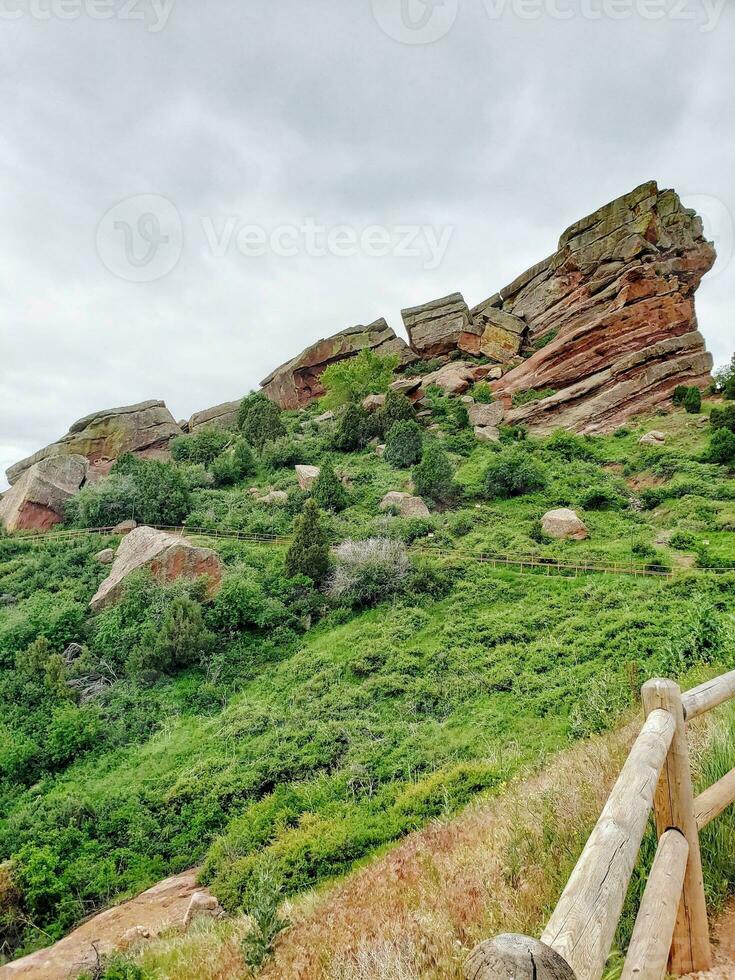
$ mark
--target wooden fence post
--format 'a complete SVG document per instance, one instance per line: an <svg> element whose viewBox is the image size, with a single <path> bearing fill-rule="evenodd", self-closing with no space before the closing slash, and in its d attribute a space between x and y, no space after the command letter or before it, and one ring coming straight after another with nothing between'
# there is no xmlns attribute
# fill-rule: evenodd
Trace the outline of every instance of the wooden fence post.
<svg viewBox="0 0 735 980"><path fill-rule="evenodd" d="M465 980L576 980L574 972L564 959L555 951L540 941L524 936L509 934L504 934L482 943L473 950L464 967Z"/></svg>
<svg viewBox="0 0 735 980"><path fill-rule="evenodd" d="M670 955L670 971L676 976L711 969L712 964L702 870L699 836L695 815L689 755L686 737L686 725L680 687L672 680L652 679L642 686L642 699L646 716L656 709L664 709L672 714L676 723L676 729L655 795L654 808L658 837L671 828L681 831L689 845L688 861Z"/></svg>

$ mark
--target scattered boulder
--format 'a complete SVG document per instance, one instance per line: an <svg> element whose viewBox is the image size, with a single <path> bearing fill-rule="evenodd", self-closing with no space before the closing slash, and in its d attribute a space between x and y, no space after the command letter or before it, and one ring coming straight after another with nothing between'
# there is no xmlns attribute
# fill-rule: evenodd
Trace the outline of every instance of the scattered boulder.
<svg viewBox="0 0 735 980"><path fill-rule="evenodd" d="M299 486L302 491L310 491L319 476L321 471L320 467L300 464L295 466L295 470L297 477Z"/></svg>
<svg viewBox="0 0 735 980"><path fill-rule="evenodd" d="M224 911L215 897L207 892L201 891L197 891L192 896L188 907L184 915L183 924L184 929L187 929L196 917L203 916L214 918L218 918L224 915Z"/></svg>
<svg viewBox="0 0 735 980"><path fill-rule="evenodd" d="M639 440L639 444L643 445L658 446L663 446L666 441L666 434L657 430L652 430L646 434Z"/></svg>
<svg viewBox="0 0 735 980"><path fill-rule="evenodd" d="M399 379L390 384L390 390L408 396L418 392L422 384L422 378L419 376L414 376Z"/></svg>
<svg viewBox="0 0 735 980"><path fill-rule="evenodd" d="M95 555L95 560L104 565L109 565L113 563L115 555L113 548L107 548L109 549L104 549Z"/></svg>
<svg viewBox="0 0 735 980"><path fill-rule="evenodd" d="M189 421L187 431L195 434L205 428L212 428L220 430L233 430L237 428L238 415L242 399L234 400L201 411L194 414Z"/></svg>
<svg viewBox="0 0 735 980"><path fill-rule="evenodd" d="M263 392L283 409L294 409L306 406L326 393L320 381L321 375L330 364L355 356L363 350L370 349L381 355L399 355L399 365L406 365L418 359L403 339L398 337L383 318L367 326L360 325L352 327L326 339L318 341L293 359L282 365L261 382Z"/></svg>
<svg viewBox="0 0 735 980"><path fill-rule="evenodd" d="M100 411L75 422L63 438L7 469L8 482L13 486L27 470L37 463L52 457L73 455L86 457L90 465L90 480L108 473L115 460L125 453L131 452L148 457L166 457L168 444L172 438L181 434L181 430L162 401L151 400L131 406Z"/></svg>
<svg viewBox="0 0 735 980"><path fill-rule="evenodd" d="M391 491L385 495L380 504L380 511L395 510L402 517L427 517L431 515L429 509L421 497L415 496L405 492Z"/></svg>
<svg viewBox="0 0 735 980"><path fill-rule="evenodd" d="M66 502L77 493L87 479L89 467L86 457L78 455L67 455L40 459L23 472L18 480L0 499L0 521L7 531L46 531L63 520Z"/></svg>
<svg viewBox="0 0 735 980"><path fill-rule="evenodd" d="M375 452L378 457L382 457L384 454L386 449L386 445L378 443L375 447Z"/></svg>
<svg viewBox="0 0 735 980"><path fill-rule="evenodd" d="M556 539L584 540L589 537L588 529L584 523L573 510L566 508L561 508L547 512L542 519L542 529L544 533Z"/></svg>
<svg viewBox="0 0 735 980"><path fill-rule="evenodd" d="M470 324L470 311L461 294L455 293L420 306L402 310L402 316L409 337L411 348L423 358L431 358L448 354L457 349L460 338L467 330Z"/></svg>
<svg viewBox="0 0 735 980"><path fill-rule="evenodd" d="M448 363L436 371L426 375L420 379L420 388L422 393L426 393L430 387L435 386L443 390L446 395L463 395L474 381L474 374L471 366L461 361L454 361Z"/></svg>
<svg viewBox="0 0 735 980"><path fill-rule="evenodd" d="M150 930L143 926L136 926L127 930L121 937L118 949L123 951L144 941L150 940L152 937Z"/></svg>
<svg viewBox="0 0 735 980"><path fill-rule="evenodd" d="M500 442L500 433L498 428L491 426L475 426L474 431L475 437L482 442Z"/></svg>
<svg viewBox="0 0 735 980"><path fill-rule="evenodd" d="M493 402L488 404L482 403L475 403L467 407L470 423L476 427L489 427L496 428L502 423L505 413L504 405L500 402Z"/></svg>
<svg viewBox="0 0 735 980"><path fill-rule="evenodd" d="M375 412L384 406L387 397L383 394L370 394L362 401L362 407L369 412Z"/></svg>
<svg viewBox="0 0 735 980"><path fill-rule="evenodd" d="M266 505L284 505L288 503L288 493L280 490L273 490L263 496L257 498L258 503Z"/></svg>
<svg viewBox="0 0 735 980"><path fill-rule="evenodd" d="M219 557L214 550L194 546L183 537L140 525L123 539L116 553L110 574L101 585L90 603L90 607L95 613L120 599L128 574L145 566L158 581L170 582L182 577L193 579L205 576L209 579L207 593L211 599L218 591L222 580L223 570Z"/></svg>
<svg viewBox="0 0 735 980"><path fill-rule="evenodd" d="M119 524L114 527L111 533L114 535L126 535L137 528L137 521L131 519L119 523Z"/></svg>

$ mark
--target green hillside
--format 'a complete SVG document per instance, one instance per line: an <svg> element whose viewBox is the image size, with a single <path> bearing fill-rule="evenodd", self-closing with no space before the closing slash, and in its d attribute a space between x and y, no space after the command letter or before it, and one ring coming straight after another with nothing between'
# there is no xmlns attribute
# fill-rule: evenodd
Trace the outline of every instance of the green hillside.
<svg viewBox="0 0 735 980"><path fill-rule="evenodd" d="M281 536L274 544L200 538L219 552L227 570L218 598L206 603L201 581L161 586L145 574L131 576L123 602L91 617L87 603L108 572L93 556L120 540L97 535L40 540L0 537L0 785L0 939L8 956L50 943L87 915L172 873L203 862L203 877L229 910L247 908L263 867L270 869L288 895L343 873L371 853L440 815L459 809L480 791L499 788L522 766L591 733L611 728L649 675L682 676L696 667L735 667L735 489L725 433L735 428L728 402L711 398L699 413L677 409L604 437L584 438L561 433L539 440L517 429L502 429L500 443L477 444L460 401L434 394L431 430L388 432L413 410L392 398L389 411L370 417L355 407L338 409L336 422L315 423L320 408L281 415L247 399L239 432L182 437L169 464L122 458L108 479L83 490L69 508L69 526L106 527L132 514L144 522ZM326 543L362 542L351 564L342 548L328 559L338 570L322 576L302 537L307 493L298 488L294 467L298 463L322 465L322 477L312 493ZM572 567L525 570L480 563L479 554L626 565L626 574L581 573ZM553 541L542 531L541 516L556 507L572 507L590 530L585 541ZM411 482L431 506L431 517L401 518L378 508L386 492L408 488ZM666 434L664 446L640 446L640 436L653 428ZM380 459L371 440L388 435L388 452ZM257 500L273 489L288 495L277 503ZM65 658L70 642L84 649Z"/></svg>

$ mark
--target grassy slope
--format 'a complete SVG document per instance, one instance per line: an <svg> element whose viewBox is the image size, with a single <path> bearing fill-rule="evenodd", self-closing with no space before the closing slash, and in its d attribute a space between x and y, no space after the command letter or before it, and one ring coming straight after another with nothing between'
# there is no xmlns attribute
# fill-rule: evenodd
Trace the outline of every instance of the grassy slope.
<svg viewBox="0 0 735 980"><path fill-rule="evenodd" d="M155 714L154 734L103 753L91 751L60 773L6 798L0 843L3 854L25 854L30 869L58 881L52 931L67 927L80 913L206 858L206 877L230 908L237 908L264 859L275 861L290 892L343 873L372 851L467 803L476 793L503 785L520 767L564 746L568 740L606 728L630 703L633 689L651 673L676 675L712 658L723 667L733 605L731 578L664 581L616 577L570 580L497 572L460 559L452 561L456 578L447 598L408 600L337 623L334 616L308 632L301 646L276 653L266 644L246 647L248 661L226 706L198 710L195 694L203 679L191 671L147 694ZM536 496L467 506L468 525L457 534L451 513L436 520L429 549L446 552L453 548L630 559L633 542L654 542L663 530L681 527L724 557L735 558L727 527L734 503L716 496L725 474L690 462L707 441L695 419L678 414L643 422L638 432L597 442L605 466L579 461L558 466L551 487ZM571 502L591 484L622 486L622 466L637 454L637 438L651 425L672 432L672 448L647 455L642 473L627 475L641 483L662 484L672 453L709 479L709 497L690 495L643 514L628 509L584 514L593 534L589 542L539 543L532 536L534 523L547 507ZM78 608L103 574L90 559L98 542L47 546L34 557L10 557L0 573L0 591L23 580L24 602L0 613L0 639L36 628L29 611L42 591L49 558L66 568L54 586L59 623L53 635L58 645L74 638ZM384 491L405 486L407 478L365 452L339 461L357 487L355 506L333 520L335 535L372 533L390 521L374 516ZM242 489L226 492L202 491L192 525L253 527L254 506ZM493 450L478 446L458 472L460 481L471 495ZM250 547L222 545L230 569L279 561L277 550L266 559ZM262 511L260 529L287 530L284 517ZM284 470L270 485L293 486L293 474ZM660 555L678 563L682 554L661 544Z"/></svg>

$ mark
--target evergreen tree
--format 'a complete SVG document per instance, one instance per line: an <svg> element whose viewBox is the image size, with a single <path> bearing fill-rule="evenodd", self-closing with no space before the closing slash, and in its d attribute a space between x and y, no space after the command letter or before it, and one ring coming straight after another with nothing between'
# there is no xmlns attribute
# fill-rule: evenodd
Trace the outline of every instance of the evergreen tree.
<svg viewBox="0 0 735 980"><path fill-rule="evenodd" d="M404 394L390 389L386 396L386 401L377 415L381 433L385 436L397 421L409 421L415 419L415 411L411 402Z"/></svg>
<svg viewBox="0 0 735 980"><path fill-rule="evenodd" d="M269 443L286 434L285 428L282 422L280 409L277 405L261 392L250 395L241 402L238 417L238 426L246 441L260 451Z"/></svg>
<svg viewBox="0 0 735 980"><path fill-rule="evenodd" d="M406 468L418 463L421 458L423 441L423 430L417 422L404 420L394 423L387 434L384 458L389 464L397 468Z"/></svg>
<svg viewBox="0 0 735 980"><path fill-rule="evenodd" d="M729 428L720 428L713 432L710 440L709 457L712 462L724 465L729 465L735 462L735 434Z"/></svg>
<svg viewBox="0 0 735 980"><path fill-rule="evenodd" d="M168 609L160 631L156 639L153 656L149 662L140 666L166 671L195 664L203 660L212 649L214 637L205 627L201 605L188 597L180 597L173 600Z"/></svg>
<svg viewBox="0 0 735 980"><path fill-rule="evenodd" d="M329 568L329 546L327 533L323 525L321 513L314 499L309 499L305 504L302 512L295 522L292 544L286 556L285 566L287 575L292 578L301 575L306 575L316 583L323 580Z"/></svg>
<svg viewBox="0 0 735 980"><path fill-rule="evenodd" d="M674 391L672 401L675 406L682 406L689 390L687 386L683 385L677 385Z"/></svg>
<svg viewBox="0 0 735 980"><path fill-rule="evenodd" d="M349 404L338 420L333 439L333 445L336 450L343 452L350 452L363 449L367 444L377 433L376 420L359 404Z"/></svg>
<svg viewBox="0 0 735 980"><path fill-rule="evenodd" d="M453 499L457 493L453 480L453 469L447 453L437 441L431 441L425 447L421 461L412 471L413 481L416 493L439 503L446 503Z"/></svg>
<svg viewBox="0 0 735 980"><path fill-rule="evenodd" d="M344 510L348 502L347 494L344 487L335 472L331 463L328 459L321 467L319 475L312 489L312 498L321 509L337 512Z"/></svg>
<svg viewBox="0 0 735 980"><path fill-rule="evenodd" d="M697 387L690 387L688 390L683 403L685 409L688 414L698 414L701 412L702 402L701 393Z"/></svg>

